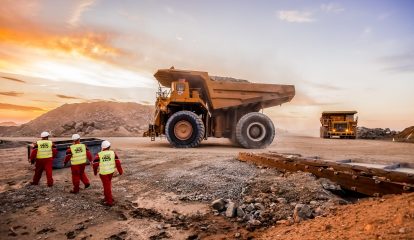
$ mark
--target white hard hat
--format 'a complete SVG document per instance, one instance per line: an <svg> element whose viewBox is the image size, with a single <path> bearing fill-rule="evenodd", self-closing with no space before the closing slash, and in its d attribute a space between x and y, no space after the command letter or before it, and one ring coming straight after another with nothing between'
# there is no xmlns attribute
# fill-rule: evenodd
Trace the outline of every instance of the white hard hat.
<svg viewBox="0 0 414 240"><path fill-rule="evenodd" d="M76 140L80 139L80 135L78 134L73 134L72 136L72 140Z"/></svg>
<svg viewBox="0 0 414 240"><path fill-rule="evenodd" d="M49 135L49 133L45 131L43 132L42 132L40 136L42 137L42 138L50 136Z"/></svg>
<svg viewBox="0 0 414 240"><path fill-rule="evenodd" d="M105 140L101 143L101 148L104 149L110 147L111 143L109 141Z"/></svg>

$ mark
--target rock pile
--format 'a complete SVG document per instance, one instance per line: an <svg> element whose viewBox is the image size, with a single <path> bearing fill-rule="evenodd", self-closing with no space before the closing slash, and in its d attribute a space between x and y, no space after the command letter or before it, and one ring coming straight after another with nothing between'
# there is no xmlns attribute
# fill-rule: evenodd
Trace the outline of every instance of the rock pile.
<svg viewBox="0 0 414 240"><path fill-rule="evenodd" d="M249 81L247 80L242 79L238 79L230 77L213 76L210 76L210 78L214 81L230 82L245 83L249 83Z"/></svg>
<svg viewBox="0 0 414 240"><path fill-rule="evenodd" d="M374 128L358 127L357 130L357 137L361 139L390 139L396 136L398 133L399 132L391 130L388 128L383 129L381 128Z"/></svg>
<svg viewBox="0 0 414 240"><path fill-rule="evenodd" d="M249 194L238 200L225 199L221 198L211 202L211 207L215 215L222 215L246 225L246 228L252 230L259 227L265 227L277 224L283 224L288 225L319 216L325 216L331 211L335 209L337 204L346 204L346 201L325 190L339 187L325 179L317 180L310 174L304 173L294 173L284 177L278 177L281 179L274 179L274 183L270 185L252 184Z"/></svg>

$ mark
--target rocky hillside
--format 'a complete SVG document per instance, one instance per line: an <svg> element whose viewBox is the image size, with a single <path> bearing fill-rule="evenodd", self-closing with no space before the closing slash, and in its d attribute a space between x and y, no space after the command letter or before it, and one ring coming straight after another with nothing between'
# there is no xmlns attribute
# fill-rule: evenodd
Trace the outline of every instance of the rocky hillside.
<svg viewBox="0 0 414 240"><path fill-rule="evenodd" d="M38 136L43 131L50 131L54 137L63 136L69 136L74 133L78 133L82 136L142 136L143 132L146 131L153 115L153 107L134 103L104 102L94 102L90 103L86 103L66 104L46 113L35 119L27 123L20 126L6 127L0 127L0 136Z"/></svg>

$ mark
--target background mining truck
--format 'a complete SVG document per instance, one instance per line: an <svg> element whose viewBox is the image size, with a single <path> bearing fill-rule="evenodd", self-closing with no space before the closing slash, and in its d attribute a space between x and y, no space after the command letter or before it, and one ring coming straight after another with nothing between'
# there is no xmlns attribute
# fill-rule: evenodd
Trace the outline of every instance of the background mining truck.
<svg viewBox="0 0 414 240"><path fill-rule="evenodd" d="M155 137L164 134L171 145L178 148L197 147L203 139L210 137L228 138L245 148L264 148L273 142L275 134L275 129L271 120L265 115L258 112L263 108L280 105L291 100L295 94L295 89L292 85L258 84L239 79L209 76L207 72L179 70L173 69L159 69L154 75L160 85L157 95L154 123L149 126L149 130L143 134L155 141ZM170 88L164 91L163 87Z"/></svg>
<svg viewBox="0 0 414 240"><path fill-rule="evenodd" d="M358 123L357 117L353 116L358 112L356 111L326 111L322 113L320 120L322 125L320 128L320 138L329 138L334 137L355 139L357 132L357 121Z"/></svg>

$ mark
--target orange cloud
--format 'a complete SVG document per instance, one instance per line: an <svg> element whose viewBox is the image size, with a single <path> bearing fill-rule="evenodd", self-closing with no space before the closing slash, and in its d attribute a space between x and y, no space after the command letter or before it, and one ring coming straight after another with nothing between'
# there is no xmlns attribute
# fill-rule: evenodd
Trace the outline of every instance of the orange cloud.
<svg viewBox="0 0 414 240"><path fill-rule="evenodd" d="M0 44L7 49L8 45L16 47L47 50L49 55L61 55L62 53L74 56L84 56L92 59L115 63L114 58L121 55L126 56L129 55L119 48L113 45L112 40L118 35L112 32L100 30L90 30L83 28L82 30L62 27L59 23L41 22L39 15L40 3L35 1L29 3L23 0L2 0L6 2L0 4ZM88 0L78 4L70 17L69 24L75 26L84 11L94 4L95 0Z"/></svg>
<svg viewBox="0 0 414 240"><path fill-rule="evenodd" d="M12 81L16 82L25 83L27 82L16 78L8 77L6 77L2 76L2 78Z"/></svg>
<svg viewBox="0 0 414 240"><path fill-rule="evenodd" d="M55 95L59 98L65 99L69 99L84 100L81 98L70 96L58 94Z"/></svg>
<svg viewBox="0 0 414 240"><path fill-rule="evenodd" d="M22 92L10 91L8 92L0 92L0 95L7 96L17 97L23 95L23 94Z"/></svg>
<svg viewBox="0 0 414 240"><path fill-rule="evenodd" d="M0 110L7 110L24 111L44 111L46 110L37 107L31 106L26 106L11 104L4 103L0 103Z"/></svg>
<svg viewBox="0 0 414 240"><path fill-rule="evenodd" d="M9 43L27 47L46 49L53 51L69 53L75 55L81 55L95 59L108 60L121 54L126 54L118 48L111 46L110 41L111 39L110 34L88 32L86 33L78 33L62 34L39 31L32 32L28 31L21 31L17 29L11 29L0 26L0 42L5 43Z"/></svg>

